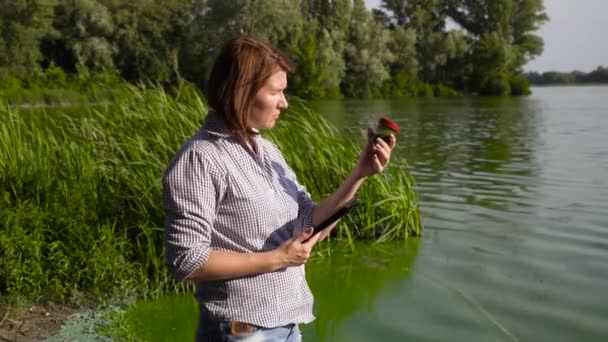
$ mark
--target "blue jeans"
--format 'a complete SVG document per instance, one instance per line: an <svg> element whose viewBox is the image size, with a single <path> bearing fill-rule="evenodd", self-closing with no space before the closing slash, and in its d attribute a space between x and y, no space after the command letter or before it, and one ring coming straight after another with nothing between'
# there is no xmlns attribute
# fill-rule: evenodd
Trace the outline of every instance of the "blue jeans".
<svg viewBox="0 0 608 342"><path fill-rule="evenodd" d="M250 332L245 332L233 333L230 322L199 321L199 325L196 334L196 342L231 342L235 341L264 342L301 342L301 336L299 328L297 324L290 324L282 327L268 328L253 326Z"/></svg>

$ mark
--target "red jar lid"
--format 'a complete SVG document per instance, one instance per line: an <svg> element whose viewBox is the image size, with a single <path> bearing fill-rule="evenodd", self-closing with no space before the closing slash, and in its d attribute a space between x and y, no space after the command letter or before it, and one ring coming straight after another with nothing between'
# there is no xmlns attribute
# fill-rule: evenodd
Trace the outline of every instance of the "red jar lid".
<svg viewBox="0 0 608 342"><path fill-rule="evenodd" d="M384 126L389 129L397 133L400 131L400 126L394 122L389 119L385 117L381 117L379 120L379 124Z"/></svg>

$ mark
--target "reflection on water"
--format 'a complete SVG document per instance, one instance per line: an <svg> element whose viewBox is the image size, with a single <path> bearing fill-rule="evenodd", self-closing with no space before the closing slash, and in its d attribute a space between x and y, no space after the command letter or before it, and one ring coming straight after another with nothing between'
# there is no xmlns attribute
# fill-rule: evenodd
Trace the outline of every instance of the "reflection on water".
<svg viewBox="0 0 608 342"><path fill-rule="evenodd" d="M312 260L307 267L308 277L315 297L317 322L302 328L306 341L403 341L532 341L603 341L608 335L608 295L608 197L608 86L536 88L532 96L521 98L428 98L393 101L334 101L311 104L353 139L362 139L362 131L381 113L393 118L402 126L394 162L405 161L416 179L425 229L422 238L396 246L387 244L375 250L359 246L354 256L335 250L331 256Z"/></svg>

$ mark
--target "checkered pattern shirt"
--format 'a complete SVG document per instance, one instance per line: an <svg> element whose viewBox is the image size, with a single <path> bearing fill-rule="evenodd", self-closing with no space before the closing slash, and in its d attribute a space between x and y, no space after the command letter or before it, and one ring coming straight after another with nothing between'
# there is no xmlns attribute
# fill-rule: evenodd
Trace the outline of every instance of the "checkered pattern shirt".
<svg viewBox="0 0 608 342"><path fill-rule="evenodd" d="M314 204L306 190L298 183L294 174L275 145L258 135L254 137L258 153L249 150L242 140L229 133L220 116L210 111L201 130L184 145L171 161L163 178L164 188L163 204L166 214L165 231L166 265L179 281L183 281L206 262L213 249L244 253L264 252L278 248L282 243L312 225L312 212ZM244 322L264 327L275 327L293 323L307 323L313 320L312 308L313 298L305 279L304 266L284 268L271 273L255 274L227 280L197 282L195 295L200 304L201 318Z"/></svg>

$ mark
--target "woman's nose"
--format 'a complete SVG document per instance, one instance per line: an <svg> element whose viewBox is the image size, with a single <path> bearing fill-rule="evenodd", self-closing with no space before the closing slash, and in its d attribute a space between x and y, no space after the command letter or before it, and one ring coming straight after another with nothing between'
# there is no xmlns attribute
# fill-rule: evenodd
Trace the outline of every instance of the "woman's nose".
<svg viewBox="0 0 608 342"><path fill-rule="evenodd" d="M279 105L281 109L286 109L288 106L288 102L286 97L283 93L281 99L281 100Z"/></svg>

